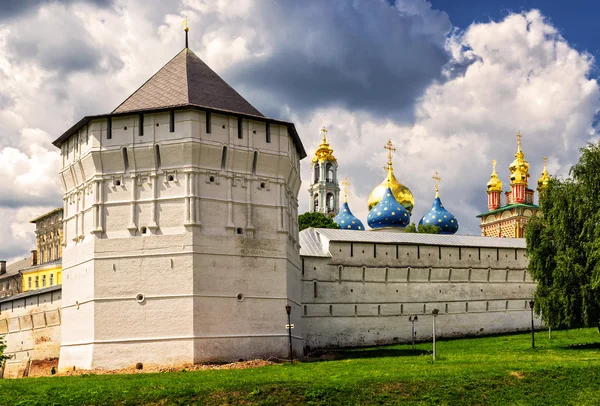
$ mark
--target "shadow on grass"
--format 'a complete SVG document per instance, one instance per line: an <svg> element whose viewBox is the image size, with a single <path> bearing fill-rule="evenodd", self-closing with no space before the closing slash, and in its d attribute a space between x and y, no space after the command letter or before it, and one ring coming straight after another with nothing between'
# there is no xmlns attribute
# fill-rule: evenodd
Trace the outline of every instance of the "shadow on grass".
<svg viewBox="0 0 600 406"><path fill-rule="evenodd" d="M393 357L422 356L422 355L431 354L431 351L418 349L413 350L409 349L402 349L383 348L379 349L355 349L337 350L330 352L324 352L324 356L317 361L333 360L356 359L376 358Z"/></svg>
<svg viewBox="0 0 600 406"><path fill-rule="evenodd" d="M574 350L585 350L596 349L596 350L600 349L600 343L587 343L583 344L574 344L562 347L563 349Z"/></svg>

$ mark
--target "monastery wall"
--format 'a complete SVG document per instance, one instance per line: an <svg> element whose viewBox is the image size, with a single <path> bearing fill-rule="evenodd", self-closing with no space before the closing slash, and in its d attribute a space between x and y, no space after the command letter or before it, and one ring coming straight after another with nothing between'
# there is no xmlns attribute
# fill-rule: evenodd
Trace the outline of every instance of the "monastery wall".
<svg viewBox="0 0 600 406"><path fill-rule="evenodd" d="M328 247L332 257L302 256L302 275L303 289L302 300L305 346L312 348L330 347L365 346L410 341L412 326L408 319L411 315L419 316L415 327L417 340L426 340L432 337L432 309L439 309L437 320L437 335L441 337L465 336L526 330L531 328L531 315L528 302L533 296L535 285L526 272L527 262L524 249L462 247L406 244L355 243L330 241ZM536 327L541 321L535 319Z"/></svg>
<svg viewBox="0 0 600 406"><path fill-rule="evenodd" d="M4 354L10 357L6 364L4 374L5 378L21 376L29 361L41 360L59 357L61 338L61 309L62 297L61 286L59 285L37 291L33 291L0 300L0 335L7 346Z"/></svg>

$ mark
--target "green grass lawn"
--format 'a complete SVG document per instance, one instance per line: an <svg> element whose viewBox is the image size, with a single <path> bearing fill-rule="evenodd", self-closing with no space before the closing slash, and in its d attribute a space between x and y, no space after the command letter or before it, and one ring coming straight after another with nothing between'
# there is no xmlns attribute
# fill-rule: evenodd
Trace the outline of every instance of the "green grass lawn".
<svg viewBox="0 0 600 406"><path fill-rule="evenodd" d="M549 341L547 331L536 333L536 349L531 349L531 334L519 334L438 342L438 360L431 362L431 343L418 344L415 353L406 345L339 351L337 360L283 364L244 370L218 370L174 373L123 375L104 375L0 380L0 405L83 405L198 404L202 405L247 404L279 405L284 404L340 404L344 405L413 404L568 405L600 405L600 335L596 328L553 332L553 338Z"/></svg>

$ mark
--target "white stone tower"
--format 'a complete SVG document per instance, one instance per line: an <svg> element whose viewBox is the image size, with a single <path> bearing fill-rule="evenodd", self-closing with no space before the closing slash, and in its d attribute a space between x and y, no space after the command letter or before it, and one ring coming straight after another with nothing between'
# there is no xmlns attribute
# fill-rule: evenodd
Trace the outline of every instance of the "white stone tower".
<svg viewBox="0 0 600 406"><path fill-rule="evenodd" d="M309 187L309 212L320 212L334 216L339 212L339 194L340 190L337 175L337 170L338 166L337 161L333 154L333 149L331 149L327 141L327 129L322 127L321 131L322 141L313 158L311 164L312 173L311 180L311 184Z"/></svg>
<svg viewBox="0 0 600 406"><path fill-rule="evenodd" d="M174 364L186 362L227 361L288 354L286 305L292 305L293 347L298 356L302 351L300 264L297 221L298 193L300 186L300 161L306 154L293 123L266 118L186 47L110 114L84 117L53 143L63 152L61 176L64 187L63 319L60 368L117 368L135 364Z"/></svg>

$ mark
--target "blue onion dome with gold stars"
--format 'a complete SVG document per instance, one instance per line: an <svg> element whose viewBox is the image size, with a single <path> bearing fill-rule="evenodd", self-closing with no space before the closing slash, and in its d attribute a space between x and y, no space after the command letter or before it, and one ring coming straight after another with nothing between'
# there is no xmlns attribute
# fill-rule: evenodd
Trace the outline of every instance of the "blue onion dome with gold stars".
<svg viewBox="0 0 600 406"><path fill-rule="evenodd" d="M446 210L443 205L439 196L439 181L440 179L437 172L433 178L436 180L436 195L429 213L428 211L419 222L419 227L426 225L432 225L437 226L440 230L440 234L454 234L458 231L459 227L458 221L455 216Z"/></svg>
<svg viewBox="0 0 600 406"><path fill-rule="evenodd" d="M362 222L356 217L352 213L348 205L348 188L350 185L346 176L341 183L343 188L344 196L344 202L340 210L333 220L337 224L339 225L341 229L364 230L365 228Z"/></svg>
<svg viewBox="0 0 600 406"><path fill-rule="evenodd" d="M356 217L352 213L349 207L347 202L344 202L339 212L333 220L333 221L339 225L341 229L361 230L365 230L363 223Z"/></svg>
<svg viewBox="0 0 600 406"><path fill-rule="evenodd" d="M368 215L368 224L372 229L393 228L403 228L409 224L410 220L410 214L402 204L396 200L390 187L388 186L382 198L371 210Z"/></svg>

